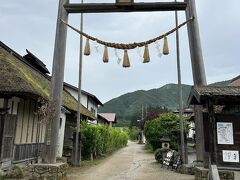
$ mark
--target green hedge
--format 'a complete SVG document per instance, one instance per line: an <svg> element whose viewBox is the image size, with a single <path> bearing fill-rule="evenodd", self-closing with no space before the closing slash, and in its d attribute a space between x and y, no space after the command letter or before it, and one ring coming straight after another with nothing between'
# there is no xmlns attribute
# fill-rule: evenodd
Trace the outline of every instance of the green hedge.
<svg viewBox="0 0 240 180"><path fill-rule="evenodd" d="M127 145L128 137L126 132L116 128L110 128L106 126L89 125L85 123L84 122L81 126L82 140L82 158L85 159L90 159L92 153L95 156L101 156L107 153L111 152Z"/></svg>

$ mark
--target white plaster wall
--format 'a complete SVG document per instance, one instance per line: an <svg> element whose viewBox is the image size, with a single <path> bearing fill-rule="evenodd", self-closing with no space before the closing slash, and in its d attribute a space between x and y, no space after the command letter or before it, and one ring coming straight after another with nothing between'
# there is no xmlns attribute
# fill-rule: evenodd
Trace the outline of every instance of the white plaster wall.
<svg viewBox="0 0 240 180"><path fill-rule="evenodd" d="M87 108L88 104L88 96L85 94L81 93L81 104L85 107Z"/></svg>
<svg viewBox="0 0 240 180"><path fill-rule="evenodd" d="M190 128L188 133L188 137L191 138L193 138L195 133L195 131L191 129L196 127L195 126L195 125L192 121L190 124Z"/></svg>
<svg viewBox="0 0 240 180"><path fill-rule="evenodd" d="M65 88L77 101L78 99L78 91L76 91L70 88L66 87ZM86 94L82 93L81 94L81 104L85 107L87 108L87 103L88 99Z"/></svg>
<svg viewBox="0 0 240 180"><path fill-rule="evenodd" d="M97 118L97 110L98 108L96 103L94 103L94 102L90 97L89 99L88 105L88 109L91 113L92 112L91 109L93 108L95 111L95 115Z"/></svg>
<svg viewBox="0 0 240 180"><path fill-rule="evenodd" d="M62 118L61 128L59 124L60 129L59 127L58 145L57 156L58 157L62 157L63 152L64 136L65 128L66 118L66 114L63 112L61 112L60 118Z"/></svg>

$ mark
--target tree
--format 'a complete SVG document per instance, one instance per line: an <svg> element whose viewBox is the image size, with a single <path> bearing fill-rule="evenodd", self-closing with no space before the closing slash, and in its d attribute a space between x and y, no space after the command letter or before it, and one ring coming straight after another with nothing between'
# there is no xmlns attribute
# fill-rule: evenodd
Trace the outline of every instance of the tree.
<svg viewBox="0 0 240 180"><path fill-rule="evenodd" d="M147 121L150 121L159 117L161 115L159 114L168 113L169 111L166 107L158 106L154 107L150 106L148 109L148 111L145 115L143 121L141 121L140 126L141 130L144 130L144 126Z"/></svg>
<svg viewBox="0 0 240 180"><path fill-rule="evenodd" d="M179 125L180 120L179 116L175 114L171 113L165 113L163 114L162 114L157 118L153 120L149 121L146 121L144 129L144 133L147 141L152 146L154 150L160 147L161 143L160 140L163 136L167 136L171 139L171 143L170 144L172 149L177 150L178 146L177 145L179 137L180 131L180 123ZM189 126L185 118L185 121L186 129L188 129L188 125Z"/></svg>

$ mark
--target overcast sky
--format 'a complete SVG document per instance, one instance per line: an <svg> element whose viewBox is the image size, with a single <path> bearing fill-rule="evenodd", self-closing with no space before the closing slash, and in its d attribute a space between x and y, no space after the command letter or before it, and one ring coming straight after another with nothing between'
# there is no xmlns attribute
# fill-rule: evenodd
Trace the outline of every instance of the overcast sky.
<svg viewBox="0 0 240 180"><path fill-rule="evenodd" d="M168 83L177 83L177 78L175 44L175 33L169 37L170 55L166 56L158 57L158 52L154 44L149 46L150 50L151 62L148 64L141 63L141 59L137 50L130 50L129 55L131 64L131 68L125 69L118 63L113 49L109 49L110 57L110 61L107 65L102 62L103 48L100 44L98 53L95 49L96 44L91 43L92 54L88 57L84 56L83 63L83 74L82 85L83 89L96 95L103 103L122 94L142 89L146 90L154 88L158 88ZM218 81L227 80L239 75L240 61L239 57L240 37L240 15L239 10L240 2L236 0L227 1L211 0L200 0L195 2L197 3L197 9L206 74L208 83L212 83ZM58 0L8 0L0 4L0 40L22 55L26 54L26 48L33 53L46 64L50 72L52 68L53 51L55 35ZM175 23L174 18L174 12L151 12L147 13L84 14L84 31L90 34L106 41L127 43L137 41L144 41L163 33L173 28ZM79 35L68 28L68 34L65 73L65 81L76 86L78 82L78 73ZM182 78L182 82L186 84L193 84L186 26L180 30L180 43ZM79 28L80 20L80 15L72 14L69 19L69 24ZM184 12L179 12L179 22L186 21ZM113 2L113 0L87 0L84 2ZM119 56L123 57L123 51L118 51ZM140 1L148 2L146 0L135 0L135 2ZM73 2L80 2L80 0L74 0ZM143 49L138 50L143 54ZM158 43L162 46L162 40Z"/></svg>

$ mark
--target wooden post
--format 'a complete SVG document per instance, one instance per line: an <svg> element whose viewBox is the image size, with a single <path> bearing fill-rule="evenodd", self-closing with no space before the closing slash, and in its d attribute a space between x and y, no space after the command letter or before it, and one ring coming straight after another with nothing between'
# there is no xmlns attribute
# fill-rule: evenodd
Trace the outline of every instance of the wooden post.
<svg viewBox="0 0 240 180"><path fill-rule="evenodd" d="M81 93L82 75L82 69L83 49L83 37L84 36L80 35L80 45L79 62L79 71L78 94L78 106L77 119L76 130L76 134L75 151L73 164L74 166L78 166L81 165L81 139L80 140L80 145L79 143L79 133L81 133L81 129L80 131L81 125L80 127L81 121ZM82 32L83 30L83 13L81 13L80 18L81 16L80 29ZM83 0L80 2L83 3ZM81 135L80 137L81 138Z"/></svg>
<svg viewBox="0 0 240 180"><path fill-rule="evenodd" d="M210 98L208 101L208 105L209 121L211 129L210 127L209 130L209 135L211 136L209 142L209 148L211 164L215 164L216 165L218 164L217 157L217 136L216 131L217 133L216 125L216 121L214 113L214 107L212 102Z"/></svg>
<svg viewBox="0 0 240 180"><path fill-rule="evenodd" d="M58 138L59 130L60 118L62 99L63 84L64 74L65 59L66 45L67 32L67 28L60 20L60 18L67 22L68 22L68 14L66 10L64 9L63 5L69 3L69 0L59 0L58 14L57 19L57 23L56 32L55 43L53 61L52 73L50 99L54 104L55 110L51 124L51 141L49 153L49 159L48 159L50 163L55 163L56 161L56 157L58 145Z"/></svg>
<svg viewBox="0 0 240 180"><path fill-rule="evenodd" d="M141 120L139 121L139 125L140 133L139 142L137 143L142 144L143 144L143 131L144 131L141 126L143 122L144 114L143 115L144 111L144 108L142 103L141 108Z"/></svg>
<svg viewBox="0 0 240 180"><path fill-rule="evenodd" d="M196 9L195 0L185 0L186 3L187 1L186 17L187 19L191 17L194 17L194 21L193 21L187 25L188 31L189 42L190 50L191 57L192 69L194 84L195 85L197 86L206 85L206 79L204 65L201 46L199 29L197 16ZM203 162L204 160L205 146L204 141L203 120L202 110L202 106L196 105L194 109L195 113L196 139L197 161Z"/></svg>
<svg viewBox="0 0 240 180"><path fill-rule="evenodd" d="M187 148L185 148L185 131L183 119L183 102L182 91L181 74L180 56L179 39L179 32L180 31L176 30L176 42L177 66L178 84L179 102L179 109L180 127L181 145L181 155L183 163L186 164L188 163L188 159L187 152L186 153ZM176 10L175 12L175 18L176 28L178 25L178 14ZM176 3L176 0L175 1Z"/></svg>

